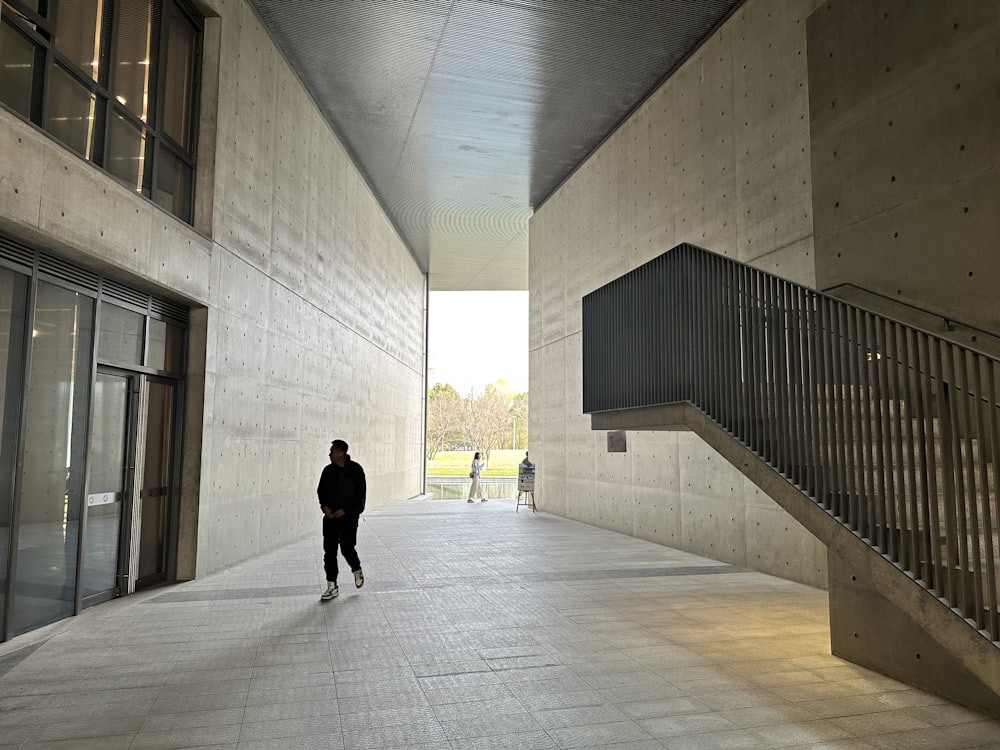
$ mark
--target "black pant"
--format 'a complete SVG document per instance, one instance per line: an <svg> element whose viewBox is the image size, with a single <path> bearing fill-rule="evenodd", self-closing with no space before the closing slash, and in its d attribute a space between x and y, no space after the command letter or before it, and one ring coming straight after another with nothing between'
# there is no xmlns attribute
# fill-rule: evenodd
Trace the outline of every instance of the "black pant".
<svg viewBox="0 0 1000 750"><path fill-rule="evenodd" d="M359 557L356 551L358 520L357 516L344 516L336 519L324 517L323 522L324 552L324 564L327 581L336 583L338 574L337 548L339 543L341 553L353 572L361 569Z"/></svg>

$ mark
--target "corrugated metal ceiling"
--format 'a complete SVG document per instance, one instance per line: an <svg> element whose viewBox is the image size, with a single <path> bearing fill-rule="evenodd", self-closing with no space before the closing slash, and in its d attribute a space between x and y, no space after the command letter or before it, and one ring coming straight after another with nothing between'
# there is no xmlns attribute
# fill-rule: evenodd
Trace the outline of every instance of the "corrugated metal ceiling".
<svg viewBox="0 0 1000 750"><path fill-rule="evenodd" d="M743 0L251 0L262 20L363 173L436 290L526 289L527 285L527 223L532 212L656 85L661 81Z"/></svg>

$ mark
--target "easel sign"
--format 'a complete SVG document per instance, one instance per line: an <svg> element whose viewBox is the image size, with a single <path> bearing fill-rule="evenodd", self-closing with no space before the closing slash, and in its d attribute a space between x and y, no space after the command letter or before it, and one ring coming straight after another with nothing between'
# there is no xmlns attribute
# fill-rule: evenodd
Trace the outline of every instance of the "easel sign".
<svg viewBox="0 0 1000 750"><path fill-rule="evenodd" d="M518 491L516 513L521 505L530 506L533 512L536 512L534 500L535 474L535 467L520 465L518 473Z"/></svg>
<svg viewBox="0 0 1000 750"><path fill-rule="evenodd" d="M534 492L535 476L535 471L534 467L522 467L519 468L518 479L518 492Z"/></svg>

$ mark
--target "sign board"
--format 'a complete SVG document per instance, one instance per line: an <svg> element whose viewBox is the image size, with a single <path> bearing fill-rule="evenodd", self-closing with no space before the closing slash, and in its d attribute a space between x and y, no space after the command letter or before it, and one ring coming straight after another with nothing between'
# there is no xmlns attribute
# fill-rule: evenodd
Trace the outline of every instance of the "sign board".
<svg viewBox="0 0 1000 750"><path fill-rule="evenodd" d="M627 452L627 448L626 435L625 431L611 431L607 433L607 451L610 453L623 453Z"/></svg>
<svg viewBox="0 0 1000 750"><path fill-rule="evenodd" d="M518 492L534 492L535 476L535 470L534 466L529 467L523 466L519 466L518 479Z"/></svg>

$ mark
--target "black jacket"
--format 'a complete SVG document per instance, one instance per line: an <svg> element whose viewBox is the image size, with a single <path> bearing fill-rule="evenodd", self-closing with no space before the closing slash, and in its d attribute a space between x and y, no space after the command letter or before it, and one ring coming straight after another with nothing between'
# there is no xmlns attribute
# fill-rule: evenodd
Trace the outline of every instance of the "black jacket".
<svg viewBox="0 0 1000 750"><path fill-rule="evenodd" d="M352 461L348 455L344 466L340 467L333 463L328 464L322 471L317 491L320 506L328 508L333 511L342 510L349 516L359 516L365 510L366 494L366 477L361 465Z"/></svg>

